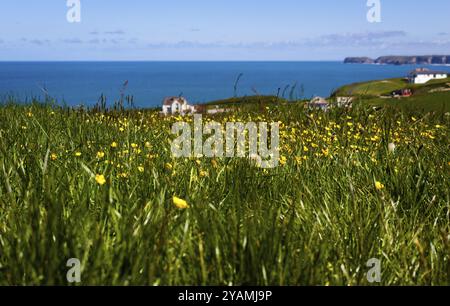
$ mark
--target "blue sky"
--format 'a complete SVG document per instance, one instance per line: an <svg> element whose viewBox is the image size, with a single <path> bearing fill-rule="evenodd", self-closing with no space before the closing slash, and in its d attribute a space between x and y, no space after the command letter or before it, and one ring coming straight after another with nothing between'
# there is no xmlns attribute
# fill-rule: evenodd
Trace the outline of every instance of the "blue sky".
<svg viewBox="0 0 450 306"><path fill-rule="evenodd" d="M81 0L81 23L69 23L66 17L67 11L66 0L0 0L0 61L15 60L340 60L347 56L372 56L403 54L450 54L450 0L381 0L381 23L368 23L366 16L368 11L367 0L276 0L125 0Z"/></svg>

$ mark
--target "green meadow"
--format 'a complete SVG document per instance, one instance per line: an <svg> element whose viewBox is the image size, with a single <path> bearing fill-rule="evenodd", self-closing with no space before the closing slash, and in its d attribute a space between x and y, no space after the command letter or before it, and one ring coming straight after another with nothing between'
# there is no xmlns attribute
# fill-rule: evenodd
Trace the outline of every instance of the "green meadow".
<svg viewBox="0 0 450 306"><path fill-rule="evenodd" d="M385 104L375 108L365 103L355 104L353 108L333 108L326 112L306 108L300 103L271 103L236 109L232 112L203 117L220 122L280 122L280 165L272 169L259 169L251 159L243 158L172 158L170 147L172 123L183 121L191 123L192 117L163 117L155 110L136 110L76 109L36 103L25 105L13 102L0 106L0 285L67 285L68 259L79 258L81 266L81 285L448 285L450 281L450 174L449 137L450 117L437 106L433 111L399 108ZM367 277L369 260L374 258L381 262L381 283L370 283Z"/></svg>

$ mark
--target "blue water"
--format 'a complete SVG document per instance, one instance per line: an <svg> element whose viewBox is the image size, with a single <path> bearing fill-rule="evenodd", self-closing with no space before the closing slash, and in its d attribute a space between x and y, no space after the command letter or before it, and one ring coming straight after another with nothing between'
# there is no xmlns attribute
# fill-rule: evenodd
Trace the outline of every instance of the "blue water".
<svg viewBox="0 0 450 306"><path fill-rule="evenodd" d="M299 98L303 86L303 96L307 98L317 95L326 97L335 89L345 84L376 79L406 76L416 66L402 66L345 64L338 62L0 62L0 101L9 94L23 99L38 96L42 98L44 94L41 88L46 88L50 96L69 105L93 105L103 93L106 97L109 105L119 98L122 85L128 79L126 94L134 96L135 105L141 107L150 107L159 106L164 97L183 94L191 103L200 103L234 96L234 84L239 74L243 74L239 82L237 90L238 95L266 94L277 94L279 87L281 94L286 86L298 83L295 95ZM429 67L435 69L450 71L450 67ZM285 95L289 96L290 88Z"/></svg>

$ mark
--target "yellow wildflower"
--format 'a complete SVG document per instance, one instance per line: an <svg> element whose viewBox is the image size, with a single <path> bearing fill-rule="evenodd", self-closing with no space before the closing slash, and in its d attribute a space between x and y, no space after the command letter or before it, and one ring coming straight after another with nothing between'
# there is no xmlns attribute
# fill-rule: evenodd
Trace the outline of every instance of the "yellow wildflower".
<svg viewBox="0 0 450 306"><path fill-rule="evenodd" d="M124 172L123 172L119 174L118 177L123 178L128 178L128 174Z"/></svg>
<svg viewBox="0 0 450 306"><path fill-rule="evenodd" d="M79 157L83 154L80 152L75 152L75 156L78 157Z"/></svg>
<svg viewBox="0 0 450 306"><path fill-rule="evenodd" d="M97 174L95 178L96 182L100 185L104 185L106 182L106 180L104 176L105 175Z"/></svg>
<svg viewBox="0 0 450 306"><path fill-rule="evenodd" d="M97 158L100 159L104 157L105 155L105 153L101 151L97 152Z"/></svg>
<svg viewBox="0 0 450 306"><path fill-rule="evenodd" d="M139 166L138 169L139 172L143 173L144 171L144 167L143 166Z"/></svg>
<svg viewBox="0 0 450 306"><path fill-rule="evenodd" d="M376 181L375 184L375 186L377 190L381 190L385 188L384 184L380 183L382 182Z"/></svg>
<svg viewBox="0 0 450 306"><path fill-rule="evenodd" d="M175 196L173 198L173 202L176 207L180 209L184 209L189 208L189 206L187 202L186 201Z"/></svg>
<svg viewBox="0 0 450 306"><path fill-rule="evenodd" d="M219 165L218 164L216 160L212 160L211 163L214 168L215 168Z"/></svg>
<svg viewBox="0 0 450 306"><path fill-rule="evenodd" d="M112 142L111 144L111 148L117 148L118 146L117 142Z"/></svg>

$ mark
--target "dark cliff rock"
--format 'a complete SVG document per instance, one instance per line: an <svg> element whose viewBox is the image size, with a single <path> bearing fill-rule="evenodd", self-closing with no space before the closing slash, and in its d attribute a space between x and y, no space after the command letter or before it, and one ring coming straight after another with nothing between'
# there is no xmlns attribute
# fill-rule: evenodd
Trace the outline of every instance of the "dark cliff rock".
<svg viewBox="0 0 450 306"><path fill-rule="evenodd" d="M433 64L440 65L446 65L450 64L450 56L446 55L431 55L429 56L382 56L375 60L365 57L350 57L345 59L344 63L374 64L404 65L410 64L411 65L429 65Z"/></svg>
<svg viewBox="0 0 450 306"><path fill-rule="evenodd" d="M374 64L375 62L374 60L368 57L349 57L344 60L344 63L348 63L365 64Z"/></svg>

